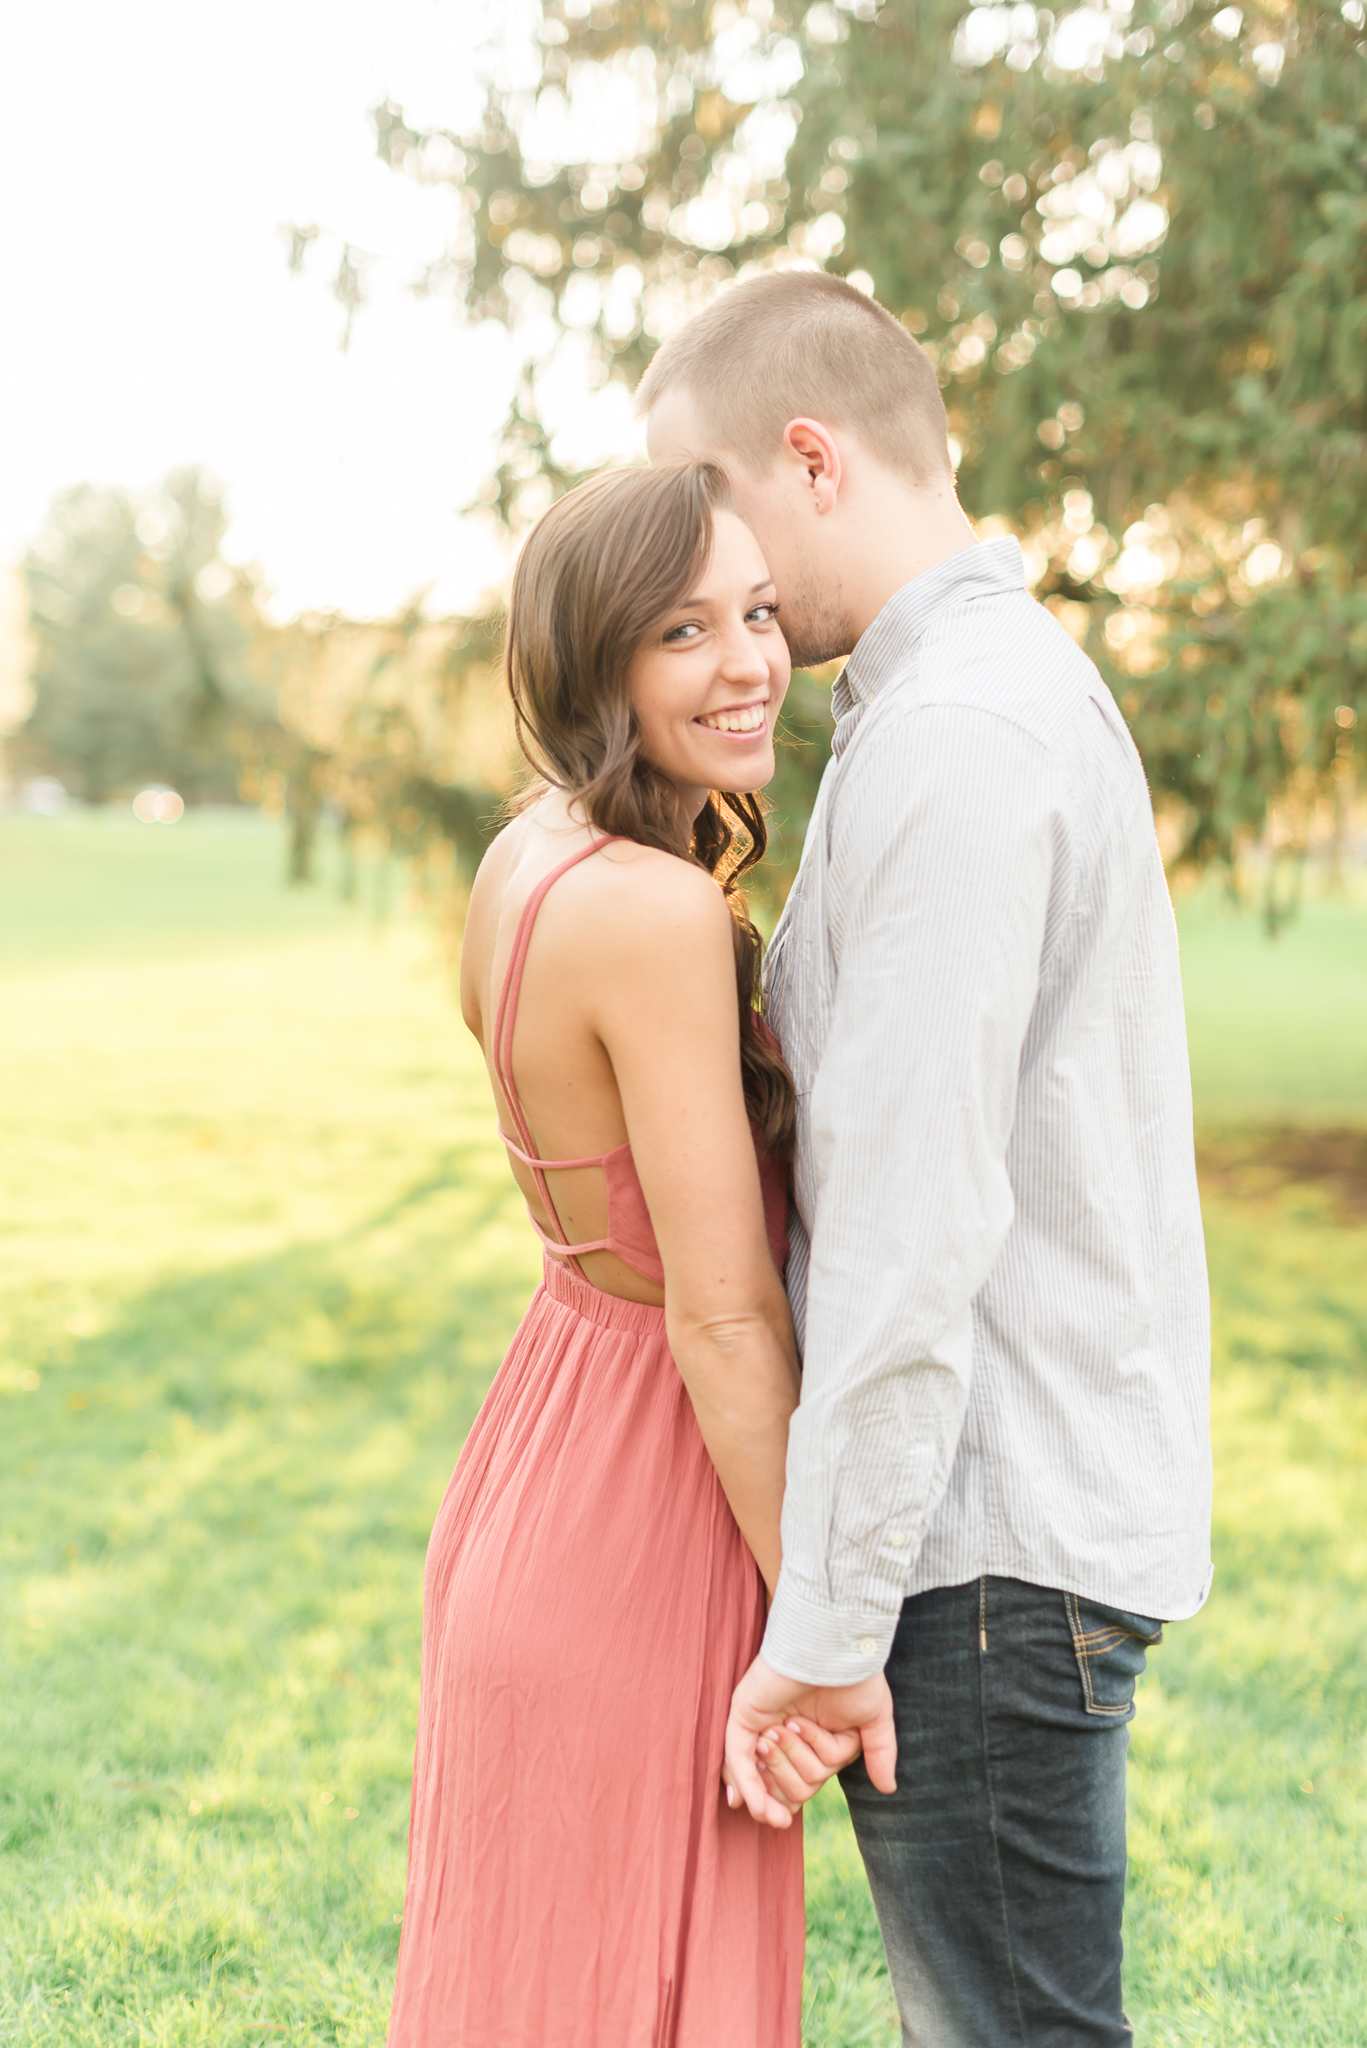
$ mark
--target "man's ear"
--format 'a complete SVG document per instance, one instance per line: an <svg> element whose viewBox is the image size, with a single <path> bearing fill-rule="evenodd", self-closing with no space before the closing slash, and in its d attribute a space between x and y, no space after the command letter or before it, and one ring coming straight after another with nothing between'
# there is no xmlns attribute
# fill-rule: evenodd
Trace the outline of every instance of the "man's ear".
<svg viewBox="0 0 1367 2048"><path fill-rule="evenodd" d="M801 465L814 509L820 514L834 510L840 492L843 470L839 449L829 430L818 421L808 418L796 418L786 425L783 438L784 446L791 458Z"/></svg>

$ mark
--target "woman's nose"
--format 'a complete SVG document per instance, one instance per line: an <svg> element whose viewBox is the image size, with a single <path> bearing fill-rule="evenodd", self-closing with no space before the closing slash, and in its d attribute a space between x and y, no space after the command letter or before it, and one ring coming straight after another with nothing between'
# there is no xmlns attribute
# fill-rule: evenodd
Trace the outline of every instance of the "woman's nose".
<svg viewBox="0 0 1367 2048"><path fill-rule="evenodd" d="M721 673L729 680L759 681L768 679L768 666L763 650L755 635L742 626L738 631L728 636L722 654Z"/></svg>

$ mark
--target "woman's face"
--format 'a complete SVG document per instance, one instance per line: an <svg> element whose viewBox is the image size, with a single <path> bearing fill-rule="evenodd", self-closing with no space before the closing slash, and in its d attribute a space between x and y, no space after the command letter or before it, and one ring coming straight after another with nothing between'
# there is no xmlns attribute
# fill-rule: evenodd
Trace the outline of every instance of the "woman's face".
<svg viewBox="0 0 1367 2048"><path fill-rule="evenodd" d="M732 792L760 789L775 773L774 728L790 681L791 667L787 645L778 624L775 590L753 534L734 513L717 513L711 557L682 602L670 612L632 659L627 678L646 757L677 786L695 816L710 789Z"/></svg>

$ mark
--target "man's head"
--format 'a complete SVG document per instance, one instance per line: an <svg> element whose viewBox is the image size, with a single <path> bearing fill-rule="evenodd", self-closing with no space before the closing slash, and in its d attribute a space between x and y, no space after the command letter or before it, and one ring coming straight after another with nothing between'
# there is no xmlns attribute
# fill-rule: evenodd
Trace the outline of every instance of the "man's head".
<svg viewBox="0 0 1367 2048"><path fill-rule="evenodd" d="M706 457L726 470L739 510L756 534L782 596L782 620L796 664L808 666L847 653L867 622L869 566L882 559L891 507L901 501L895 525L914 520L914 507L956 507L944 407L933 368L914 340L884 308L840 278L810 271L770 272L728 288L660 347L642 381L636 404L646 418L652 460Z"/></svg>

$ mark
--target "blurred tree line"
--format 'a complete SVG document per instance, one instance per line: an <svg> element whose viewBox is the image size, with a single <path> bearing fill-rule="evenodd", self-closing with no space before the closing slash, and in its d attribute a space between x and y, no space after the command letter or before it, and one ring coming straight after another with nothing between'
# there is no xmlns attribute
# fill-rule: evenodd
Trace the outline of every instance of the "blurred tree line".
<svg viewBox="0 0 1367 2048"><path fill-rule="evenodd" d="M716 285L756 264L820 263L875 291L928 349L943 384L966 508L989 530L1019 532L1039 595L1098 659L1129 719L1180 861L1226 860L1264 828L1294 857L1317 821L1351 822L1357 724L1367 700L1367 144L1364 0L1260 0L1244 9L1197 0L1110 0L1053 13L1018 0L966 7L958 0L624 0L541 0L531 47L490 54L483 121L472 134L423 129L392 104L375 110L377 148L394 173L450 193L450 246L419 286L511 331L524 368L484 502L514 532L572 480L547 397L568 361L592 388L635 381L658 340ZM215 731L287 788L300 872L321 807L404 851L449 847L468 871L512 773L496 703L497 621L308 621L258 639L248 688L232 631L247 589L202 601L188 521L184 554L126 538L83 630L90 662L119 674L120 588L150 591L163 656L145 696L179 706L172 721L187 762ZM776 800L778 889L793 866L830 731L824 678L796 679ZM39 555L29 567L43 657L29 741L71 719L72 688L48 653L77 626L45 613ZM56 522L75 552L83 522L115 534L126 515L72 503ZM330 257L351 318L364 295L351 249L333 243ZM311 228L294 236L312 264L330 245Z"/></svg>
<svg viewBox="0 0 1367 2048"><path fill-rule="evenodd" d="M415 608L392 620L365 623L313 614L280 626L271 620L254 574L221 558L226 516L218 487L199 470L175 471L149 494L82 486L59 497L25 562L32 646L32 709L5 751L12 774L54 776L83 802L99 804L161 783L191 802L258 802L289 817L289 878L311 880L319 825L330 814L342 838L342 876L354 882L356 841L369 837L411 861L454 846L465 871L476 861L511 769L511 734L497 716L498 617L431 622Z"/></svg>
<svg viewBox="0 0 1367 2048"><path fill-rule="evenodd" d="M194 801L234 799L240 762L269 707L252 674L257 618L251 582L224 564L218 551L225 522L217 489L199 471L187 470L169 476L159 490L144 497L85 484L58 499L25 564L33 648L31 712L8 751L14 769L56 775L83 801L99 803L149 783L166 783Z"/></svg>

